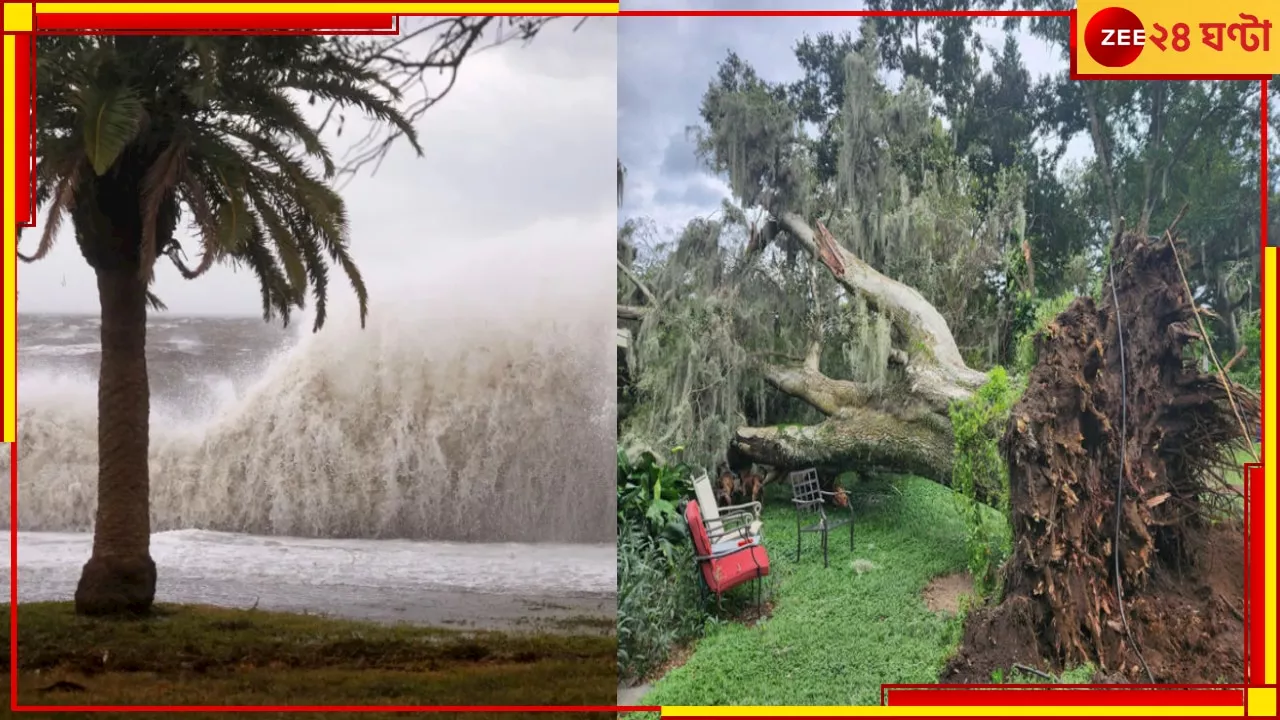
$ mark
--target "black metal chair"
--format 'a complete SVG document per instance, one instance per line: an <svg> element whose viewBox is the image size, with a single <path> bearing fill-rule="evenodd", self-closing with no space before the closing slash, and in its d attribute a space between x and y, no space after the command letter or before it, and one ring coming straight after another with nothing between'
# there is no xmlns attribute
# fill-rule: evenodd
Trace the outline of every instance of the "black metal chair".
<svg viewBox="0 0 1280 720"><path fill-rule="evenodd" d="M796 562L800 560L804 532L820 533L825 568L829 567L828 536L829 531L847 525L849 526L850 550L854 548L854 531L852 503L847 503L850 516L846 519L833 520L827 516L825 510L826 498L835 497L835 493L821 490L817 470L812 468L789 474L793 496L792 500L796 510L797 526L797 551ZM819 518L817 522L803 527L802 516L806 513L816 513Z"/></svg>

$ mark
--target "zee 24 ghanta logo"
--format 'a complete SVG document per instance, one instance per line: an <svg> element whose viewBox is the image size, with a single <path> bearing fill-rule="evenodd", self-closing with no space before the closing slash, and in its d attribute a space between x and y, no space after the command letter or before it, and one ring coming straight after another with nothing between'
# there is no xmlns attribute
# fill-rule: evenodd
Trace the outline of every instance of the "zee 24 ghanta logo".
<svg viewBox="0 0 1280 720"><path fill-rule="evenodd" d="M1111 68L1125 67L1136 61L1148 44L1156 47L1159 51L1186 52L1195 41L1192 26L1186 23L1176 23L1169 27L1153 22L1148 29L1133 11L1113 6L1099 11L1090 18L1085 28L1084 43L1089 56L1100 65ZM1257 16L1240 13L1234 22L1204 22L1196 24L1195 30L1199 31L1198 41L1204 46L1220 52L1226 48L1228 43L1237 43L1244 52L1270 51L1270 19L1260 21Z"/></svg>

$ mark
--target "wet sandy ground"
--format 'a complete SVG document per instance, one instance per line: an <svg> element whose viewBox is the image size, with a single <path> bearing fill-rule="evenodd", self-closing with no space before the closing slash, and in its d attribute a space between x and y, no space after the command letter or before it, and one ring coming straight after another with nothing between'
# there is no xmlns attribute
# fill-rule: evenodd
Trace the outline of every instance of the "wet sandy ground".
<svg viewBox="0 0 1280 720"><path fill-rule="evenodd" d="M471 546L460 544L263 538L230 534L183 531L153 535L152 554L158 565L157 601L316 614L368 621L511 631L610 632L616 613L616 593L608 589L615 566L604 547L515 545ZM88 534L20 533L18 581L20 602L70 600L92 543ZM0 551L9 556L9 533L0 534ZM0 584L9 585L8 564L0 572Z"/></svg>

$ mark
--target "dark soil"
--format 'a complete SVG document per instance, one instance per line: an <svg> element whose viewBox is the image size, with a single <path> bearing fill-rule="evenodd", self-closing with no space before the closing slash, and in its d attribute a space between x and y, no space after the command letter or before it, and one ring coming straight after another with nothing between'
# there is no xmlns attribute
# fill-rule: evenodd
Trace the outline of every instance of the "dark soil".
<svg viewBox="0 0 1280 720"><path fill-rule="evenodd" d="M1120 355L1115 312L1108 284L1102 304L1082 297L1058 317L1038 342L1039 362L1031 374L1027 392L1014 409L1002 445L1009 463L1014 549L1004 570L1005 592L1002 603L970 614L960 650L943 673L943 682L990 682L993 671L1019 663L1054 672L1091 662L1113 681L1199 683L1243 681L1243 534L1239 520L1212 521L1234 506L1219 471L1234 464L1234 451L1245 438L1218 377L1201 373L1185 358L1184 347L1198 337L1169 241L1126 233L1113 249L1113 256L1126 259L1116 272L1127 376L1127 408L1122 404ZM1119 533L1116 528L1116 502L1122 447L1125 457ZM1257 414L1256 398L1235 395L1246 419ZM1124 603L1117 602L1114 545L1118 545Z"/></svg>

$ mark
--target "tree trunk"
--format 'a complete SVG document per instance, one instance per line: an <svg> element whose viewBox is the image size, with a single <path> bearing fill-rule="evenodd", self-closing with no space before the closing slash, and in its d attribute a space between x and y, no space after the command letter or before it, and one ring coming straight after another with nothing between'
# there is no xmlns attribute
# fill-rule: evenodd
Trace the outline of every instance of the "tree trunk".
<svg viewBox="0 0 1280 720"><path fill-rule="evenodd" d="M1117 233L1123 222L1121 207L1120 190L1114 175L1111 150L1108 145L1107 134L1103 125L1105 118L1099 107L1092 87L1087 83L1081 87L1089 123L1090 132L1096 155L1099 160L1102 180L1109 210L1110 232Z"/></svg>
<svg viewBox="0 0 1280 720"><path fill-rule="evenodd" d="M884 275L839 245L820 222L816 230L795 212L780 211L773 214L778 223L810 255L824 264L838 283L891 320L896 344L889 357L901 380L890 389L875 391L852 381L829 378L820 371L817 360L821 354L814 349L801 367L764 366L762 370L765 380L779 390L810 404L828 418L814 426L744 427L736 431L731 450L759 464L786 469L814 466L873 468L912 473L949 485L951 479L953 440L948 413L951 402L969 398L985 381L985 375L967 366L944 318L917 290Z"/></svg>
<svg viewBox="0 0 1280 720"><path fill-rule="evenodd" d="M760 464L779 468L828 467L874 469L913 474L950 484L953 443L949 423L939 417L926 414L914 420L900 418L889 412L867 407L856 409L846 417L829 419L816 425L757 428L739 428L734 439L735 448Z"/></svg>
<svg viewBox="0 0 1280 720"><path fill-rule="evenodd" d="M84 567L75 595L76 613L86 615L142 614L148 612L154 600L157 568L149 554L149 388L146 357L146 285L136 270L126 266L96 270L101 308L101 360L98 403L99 453L98 497L92 556Z"/></svg>

